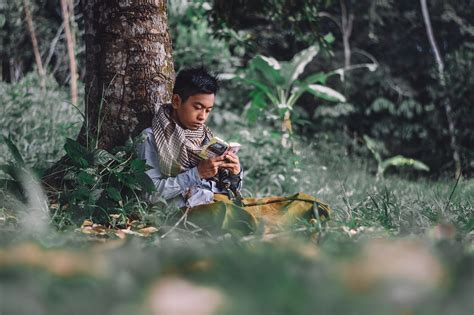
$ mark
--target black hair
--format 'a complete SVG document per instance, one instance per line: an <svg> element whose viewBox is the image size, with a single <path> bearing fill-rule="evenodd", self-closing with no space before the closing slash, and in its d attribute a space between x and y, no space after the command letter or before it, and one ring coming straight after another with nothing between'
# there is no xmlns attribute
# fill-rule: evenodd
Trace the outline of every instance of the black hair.
<svg viewBox="0 0 474 315"><path fill-rule="evenodd" d="M214 75L209 73L203 66L198 68L191 68L180 71L177 76L175 82L173 90L173 94L178 94L183 102L187 100L187 98L193 95L201 93L210 94L216 94L219 88L218 82L218 78Z"/></svg>

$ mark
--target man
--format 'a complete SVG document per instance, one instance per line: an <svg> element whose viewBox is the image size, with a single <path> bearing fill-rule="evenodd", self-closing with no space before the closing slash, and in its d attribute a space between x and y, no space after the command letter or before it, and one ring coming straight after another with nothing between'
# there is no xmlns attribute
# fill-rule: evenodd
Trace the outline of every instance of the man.
<svg viewBox="0 0 474 315"><path fill-rule="evenodd" d="M239 190L241 186L242 172L239 159L233 152L220 156L204 160L198 156L203 146L214 136L205 123L213 108L215 96L218 89L218 82L216 77L210 74L204 68L193 68L182 71L177 75L173 91L172 104L162 104L153 118L152 127L145 130L146 140L138 149L139 158L146 160L147 164L153 168L146 172L152 180L156 188L156 192L148 198L151 203L155 203L162 199L166 200L168 204L179 208L186 207L192 207L213 202L215 193L227 194L227 190L222 187L221 182L225 176L234 190Z"/></svg>
<svg viewBox="0 0 474 315"><path fill-rule="evenodd" d="M161 105L153 119L152 127L145 130L146 140L138 149L139 158L146 160L147 164L153 168L146 172L155 184L156 192L148 198L151 203L156 203L164 198L169 206L189 209L188 219L201 228L211 233L233 232L241 234L248 234L263 226L265 232L296 224L302 220L326 220L331 210L327 205L312 196L301 193L286 197L249 198L239 199L235 202L227 196L228 189L223 189L223 182L227 183L237 194L241 187L242 171L239 158L232 153L204 160L198 156L204 146L213 136L212 132L204 125L214 105L214 100L218 87L217 79L201 68L182 70L177 76L173 92L172 103Z"/></svg>

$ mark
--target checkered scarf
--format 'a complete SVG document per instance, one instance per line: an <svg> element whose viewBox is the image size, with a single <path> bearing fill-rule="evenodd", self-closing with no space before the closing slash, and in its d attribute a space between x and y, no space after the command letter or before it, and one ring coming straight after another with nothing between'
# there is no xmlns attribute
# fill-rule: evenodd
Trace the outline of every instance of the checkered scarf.
<svg viewBox="0 0 474 315"><path fill-rule="evenodd" d="M160 106L153 118L152 124L152 128L155 139L159 161L160 172L167 177L173 177L180 173L197 166L202 159L198 156L206 139L211 139L213 135L209 128L204 125L198 129L194 130L188 129L184 129L175 122L171 116L173 109L171 104L165 104Z"/></svg>

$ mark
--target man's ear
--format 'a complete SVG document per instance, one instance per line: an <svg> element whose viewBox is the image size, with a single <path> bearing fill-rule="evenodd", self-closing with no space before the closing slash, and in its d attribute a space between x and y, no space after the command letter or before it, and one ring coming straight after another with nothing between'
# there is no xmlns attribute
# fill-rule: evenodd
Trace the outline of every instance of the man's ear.
<svg viewBox="0 0 474 315"><path fill-rule="evenodd" d="M173 94L172 99L172 107L175 109L179 109L177 108L181 105L182 101L181 97L177 94Z"/></svg>

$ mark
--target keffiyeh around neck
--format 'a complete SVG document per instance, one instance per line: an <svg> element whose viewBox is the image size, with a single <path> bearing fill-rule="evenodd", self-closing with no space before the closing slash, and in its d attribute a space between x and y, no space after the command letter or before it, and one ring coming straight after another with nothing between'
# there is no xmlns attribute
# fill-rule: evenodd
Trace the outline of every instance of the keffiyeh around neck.
<svg viewBox="0 0 474 315"><path fill-rule="evenodd" d="M152 128L155 139L159 161L160 172L167 177L174 176L193 167L197 166L202 159L198 155L202 148L205 142L213 137L212 132L204 125L198 129L194 130L183 128L173 120L172 115L173 107L169 104L160 105L152 120Z"/></svg>

